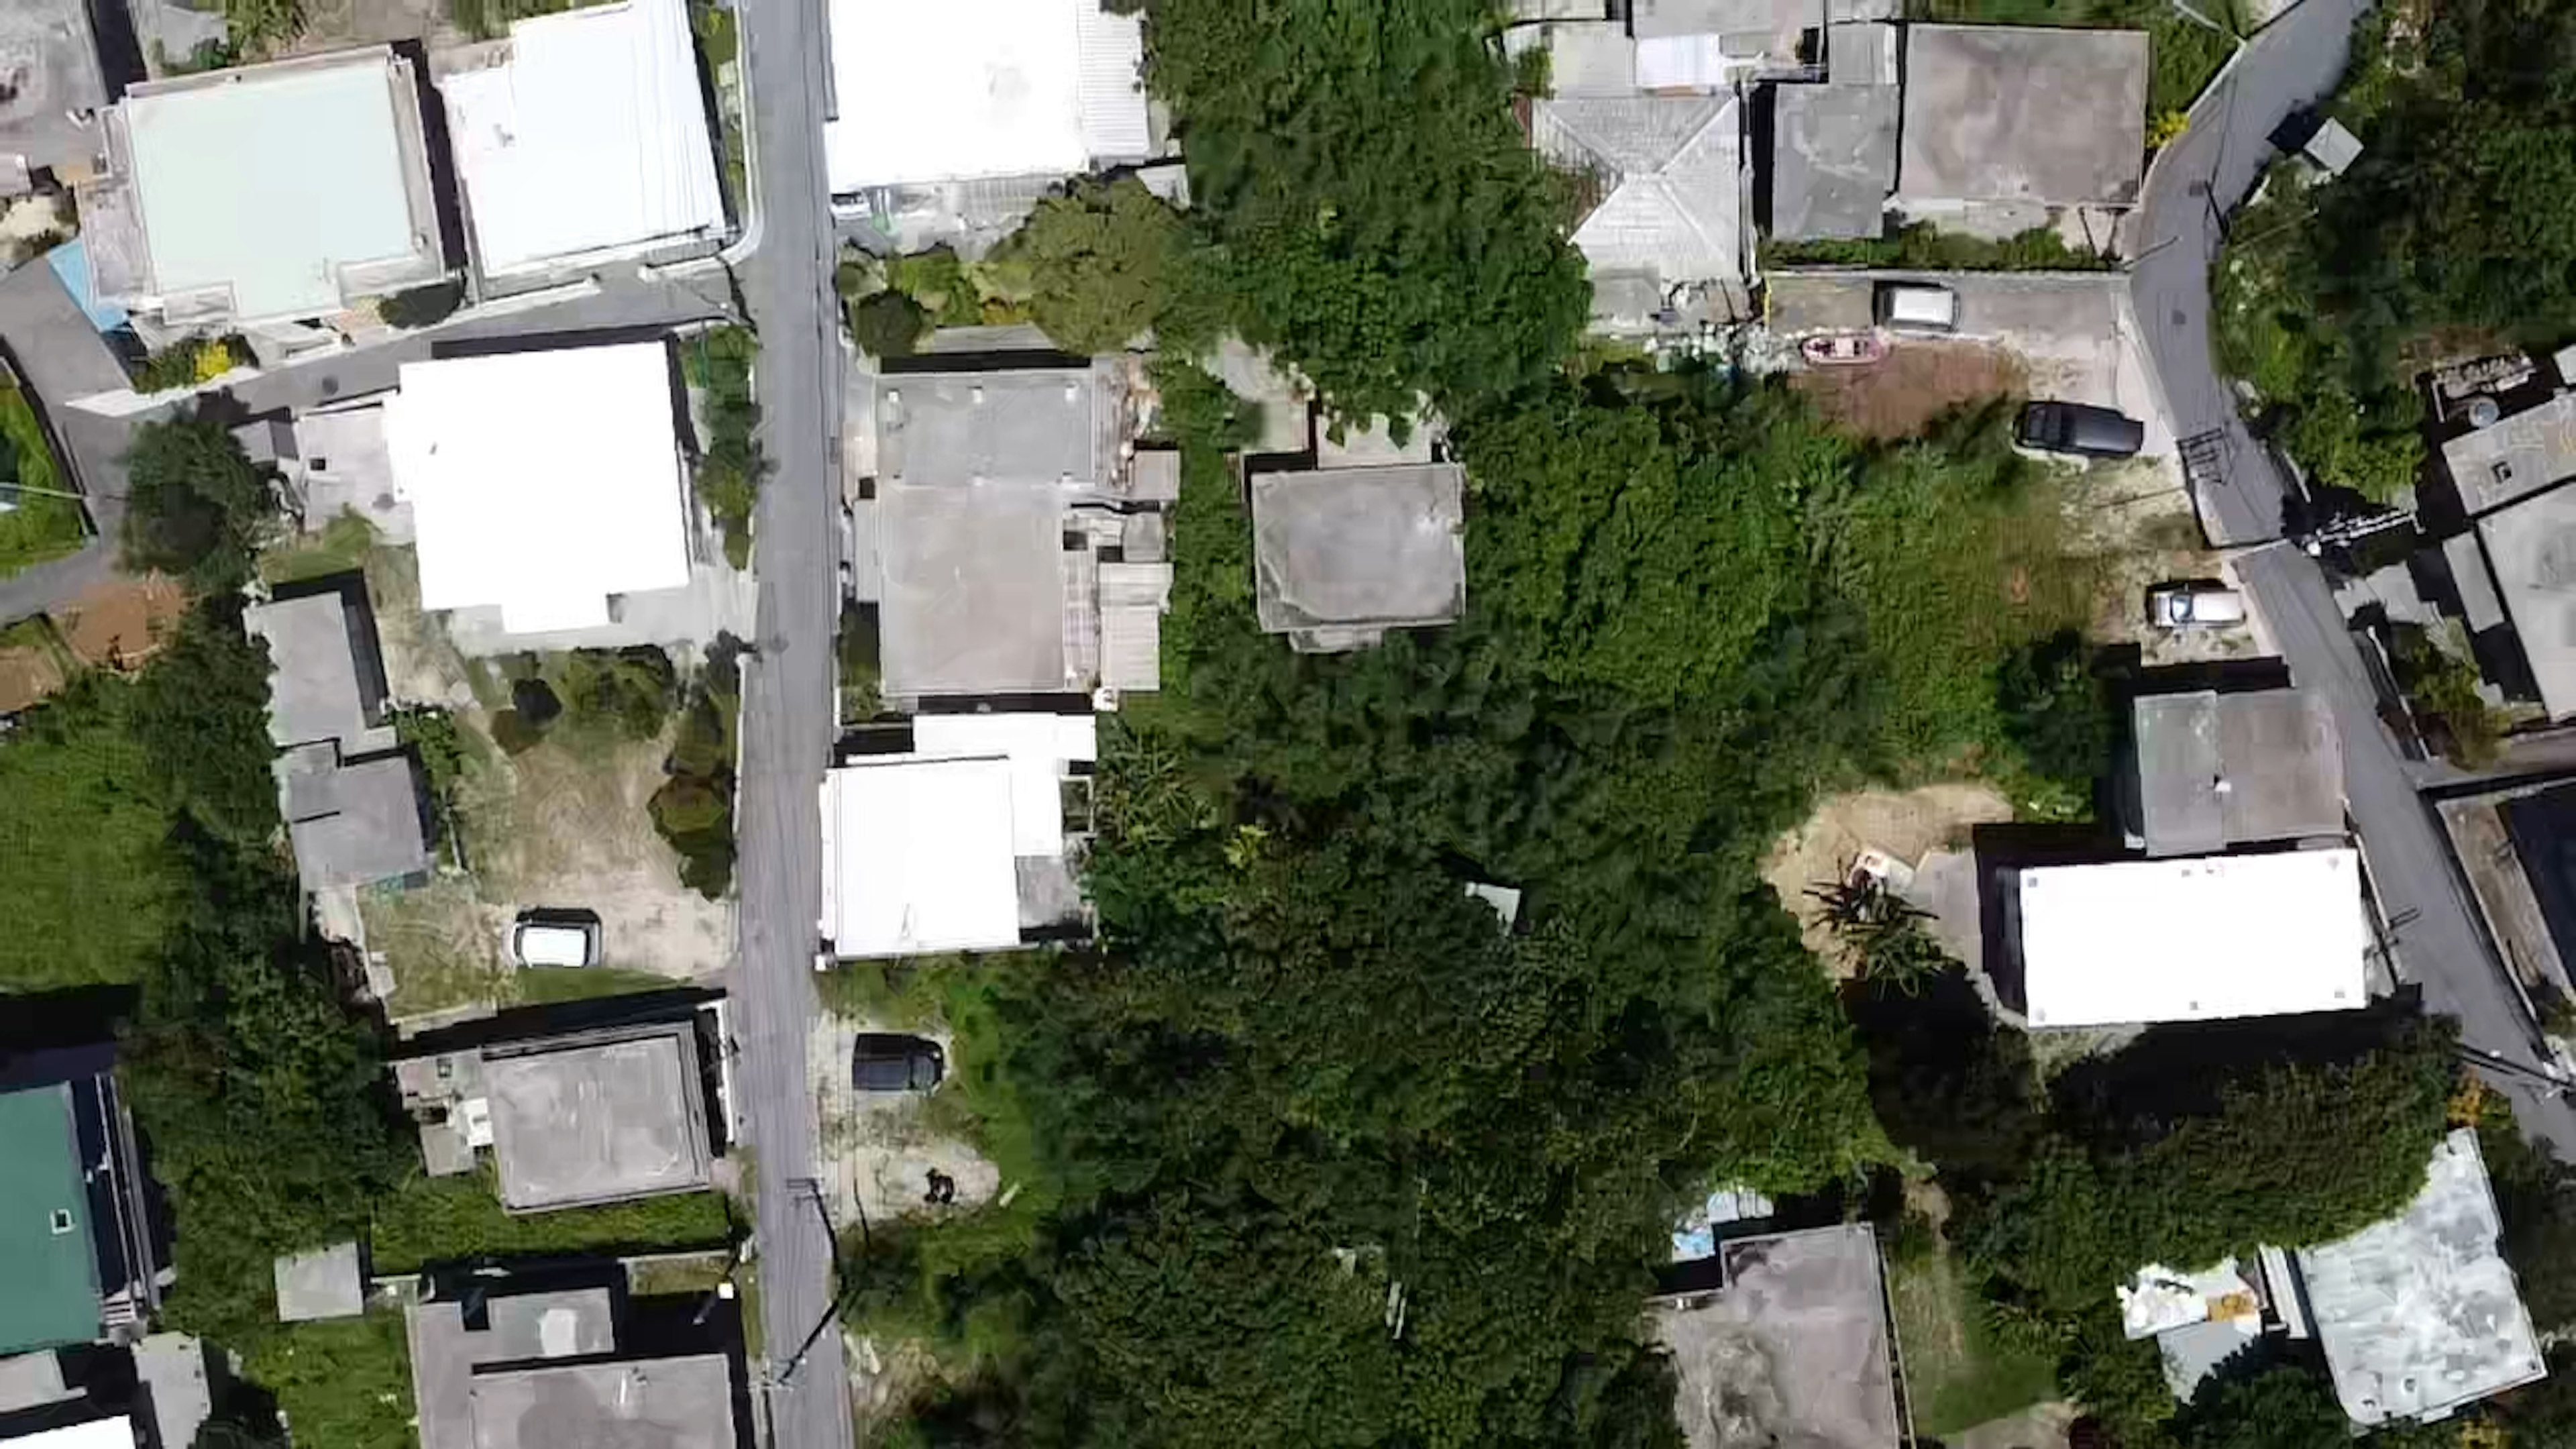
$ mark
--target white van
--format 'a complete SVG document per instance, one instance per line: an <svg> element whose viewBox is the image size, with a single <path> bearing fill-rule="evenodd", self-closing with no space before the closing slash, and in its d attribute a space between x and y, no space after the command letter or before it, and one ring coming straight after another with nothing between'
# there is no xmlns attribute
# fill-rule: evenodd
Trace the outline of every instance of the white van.
<svg viewBox="0 0 2576 1449"><path fill-rule="evenodd" d="M511 936L511 955L518 966L575 968L596 965L598 958L599 929L595 922L524 918L517 922Z"/></svg>
<svg viewBox="0 0 2576 1449"><path fill-rule="evenodd" d="M1948 287L1909 283L1881 283L1876 292L1876 313L1880 324L1893 330L1948 332L1956 330L1958 316L1958 296Z"/></svg>

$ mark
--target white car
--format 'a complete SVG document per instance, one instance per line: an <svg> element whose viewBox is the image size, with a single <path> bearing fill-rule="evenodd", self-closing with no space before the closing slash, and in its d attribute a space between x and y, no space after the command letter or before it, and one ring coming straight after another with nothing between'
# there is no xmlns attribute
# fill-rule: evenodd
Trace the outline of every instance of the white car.
<svg viewBox="0 0 2576 1449"><path fill-rule="evenodd" d="M2149 622L2163 629L2176 630L2237 625L2246 622L2246 607L2240 592L2210 581L2164 584L2150 590L2147 599Z"/></svg>
<svg viewBox="0 0 2576 1449"><path fill-rule="evenodd" d="M522 917L514 926L511 937L511 956L518 966L577 968L597 965L599 958L599 927L597 921L561 916L534 916Z"/></svg>

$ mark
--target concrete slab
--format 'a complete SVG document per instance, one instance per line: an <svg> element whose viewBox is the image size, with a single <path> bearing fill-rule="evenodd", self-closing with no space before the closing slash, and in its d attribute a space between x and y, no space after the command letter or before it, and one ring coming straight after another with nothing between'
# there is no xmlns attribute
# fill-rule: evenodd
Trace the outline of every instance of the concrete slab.
<svg viewBox="0 0 2576 1449"><path fill-rule="evenodd" d="M154 1440L163 1449L190 1449L212 1409L207 1350L201 1340L184 1334L160 1333L146 1336L132 1349L137 1375L145 1391Z"/></svg>
<svg viewBox="0 0 2576 1449"><path fill-rule="evenodd" d="M1658 1307L1651 1317L1655 1334L1671 1352L1679 1381L1677 1408L1689 1449L1895 1449L1900 1442L1879 1253L1869 1225L1853 1224L1728 1242L1721 1248L1726 1286L1716 1293Z"/></svg>
<svg viewBox="0 0 2576 1449"><path fill-rule="evenodd" d="M492 1371L475 1374L468 1382L474 1449L736 1449L730 1366L722 1354Z"/></svg>
<svg viewBox="0 0 2576 1449"><path fill-rule="evenodd" d="M572 1291L514 1294L490 1299L486 1308L491 1360L497 1362L610 1354L616 1347L612 1298L604 1287Z"/></svg>
<svg viewBox="0 0 2576 1449"><path fill-rule="evenodd" d="M711 1160L694 1031L687 1023L486 1051L484 1069L503 1204L514 1211L533 1211L703 1188L710 1182Z"/></svg>
<svg viewBox="0 0 2576 1449"><path fill-rule="evenodd" d="M79 1398L81 1394L65 1385L58 1358L52 1350L33 1352L0 1357L0 1416Z"/></svg>
<svg viewBox="0 0 2576 1449"><path fill-rule="evenodd" d="M1052 485L994 484L972 488L882 484L875 504L885 573L880 617L883 690L890 697L1063 691L1072 685L1064 636L1067 589L1063 499Z"/></svg>
<svg viewBox="0 0 2576 1449"><path fill-rule="evenodd" d="M2493 569L2502 606L2512 621L2551 721L2576 717L2576 502L2576 488L2559 487L2521 499L2480 519L2476 528Z"/></svg>
<svg viewBox="0 0 2576 1449"><path fill-rule="evenodd" d="M310 1321L358 1316L363 1310L364 1285L358 1244L354 1240L305 1253L278 1257L274 1262L275 1289L280 1320L289 1322Z"/></svg>
<svg viewBox="0 0 2576 1449"><path fill-rule="evenodd" d="M30 167L87 168L101 150L101 129L92 113L107 102L107 88L87 8L80 0L21 0L0 10L0 153L18 156Z"/></svg>
<svg viewBox="0 0 2576 1449"><path fill-rule="evenodd" d="M878 467L888 483L953 486L1011 483L1090 488L1102 486L1111 476L1123 427L1123 404L1107 366L948 373L910 373L884 377L878 391Z"/></svg>
<svg viewBox="0 0 2576 1449"><path fill-rule="evenodd" d="M1337 629L1367 631L1450 622L1463 610L1465 591L1461 505L1463 470L1454 464L1273 473L1255 476L1251 487L1259 616L1265 630L1276 633Z"/></svg>
<svg viewBox="0 0 2576 1449"><path fill-rule="evenodd" d="M2135 202L2143 173L2149 40L2146 32L1917 24L1907 28L1900 193L1910 199L2078 204Z"/></svg>
<svg viewBox="0 0 2576 1449"><path fill-rule="evenodd" d="M1900 91L1892 85L1830 84L1774 86L1774 146L1771 171L1771 234L1784 240L1877 238L1885 228L1885 202L1895 183Z"/></svg>

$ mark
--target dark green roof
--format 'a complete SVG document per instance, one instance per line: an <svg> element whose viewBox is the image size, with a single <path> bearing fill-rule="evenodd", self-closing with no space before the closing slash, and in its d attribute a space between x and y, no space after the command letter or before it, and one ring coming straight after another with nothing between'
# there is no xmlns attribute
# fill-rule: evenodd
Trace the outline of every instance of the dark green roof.
<svg viewBox="0 0 2576 1449"><path fill-rule="evenodd" d="M56 1085L0 1095L0 1192L0 1355L94 1340L100 1329L99 1288L88 1202L80 1171L69 1086Z"/></svg>

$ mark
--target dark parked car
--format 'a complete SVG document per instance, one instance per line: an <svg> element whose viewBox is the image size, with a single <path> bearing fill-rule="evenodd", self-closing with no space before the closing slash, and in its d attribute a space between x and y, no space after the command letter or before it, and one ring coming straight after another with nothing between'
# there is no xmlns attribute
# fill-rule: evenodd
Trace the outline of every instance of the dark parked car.
<svg viewBox="0 0 2576 1449"><path fill-rule="evenodd" d="M2024 447L2091 457L2122 458L2135 456L2143 445L2143 423L2111 409L2073 402L2045 401L2028 404L2021 412L2015 438Z"/></svg>
<svg viewBox="0 0 2576 1449"><path fill-rule="evenodd" d="M937 1043L910 1035L870 1033L857 1036L854 1052L853 1079L858 1090L873 1092L929 1091L937 1086L944 1077L944 1053Z"/></svg>

